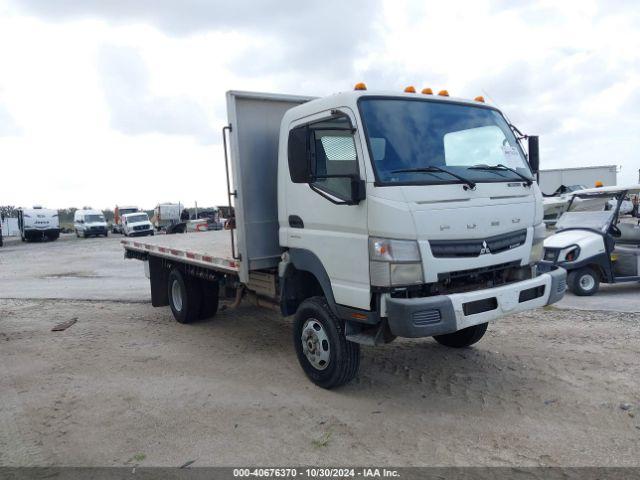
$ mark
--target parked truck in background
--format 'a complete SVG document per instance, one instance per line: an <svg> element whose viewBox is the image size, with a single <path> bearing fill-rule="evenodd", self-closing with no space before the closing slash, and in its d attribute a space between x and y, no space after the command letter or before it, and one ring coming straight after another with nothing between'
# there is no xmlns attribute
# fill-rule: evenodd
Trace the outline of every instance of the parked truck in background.
<svg viewBox="0 0 640 480"><path fill-rule="evenodd" d="M165 203L159 204L154 208L154 214L152 220L154 227L159 231L177 223L181 222L181 214L184 207L179 203Z"/></svg>
<svg viewBox="0 0 640 480"><path fill-rule="evenodd" d="M125 214L138 212L141 210L135 206L120 206L116 205L114 212L114 218L112 226L112 233L123 233L122 219L122 215L126 215Z"/></svg>
<svg viewBox="0 0 640 480"><path fill-rule="evenodd" d="M153 306L170 306L177 321L187 323L216 314L219 295L235 291L236 305L244 297L295 316L292 338L298 359L309 380L324 388L336 387L353 379L359 369L360 345L381 345L398 337L431 337L450 348L473 345L485 334L488 323L506 315L554 303L564 295L567 273L559 267L545 273L538 272L545 233L541 192L533 178L538 165L537 137L529 137L529 158L502 113L479 98L473 101L429 93L370 92L360 83L355 91L319 98L231 91L227 93L228 126L223 129L225 155L229 151L233 183L228 192L234 202L236 229L160 237L148 240L122 240L126 257L146 261Z"/></svg>
<svg viewBox="0 0 640 480"><path fill-rule="evenodd" d="M154 236L154 231L153 226L146 212L135 212L122 215L121 221L122 225L122 230L125 237L148 236Z"/></svg>
<svg viewBox="0 0 640 480"><path fill-rule="evenodd" d="M599 186L615 186L617 183L617 173L618 169L616 165L605 165L601 166L596 166L552 169L542 170L539 173L539 185L543 194L549 196L555 194L567 193L584 188L593 188Z"/></svg>
<svg viewBox="0 0 640 480"><path fill-rule="evenodd" d="M58 239L60 234L59 215L57 210L47 209L40 206L35 206L30 209L22 208L18 210L18 225L22 241L43 240L48 240L52 241Z"/></svg>

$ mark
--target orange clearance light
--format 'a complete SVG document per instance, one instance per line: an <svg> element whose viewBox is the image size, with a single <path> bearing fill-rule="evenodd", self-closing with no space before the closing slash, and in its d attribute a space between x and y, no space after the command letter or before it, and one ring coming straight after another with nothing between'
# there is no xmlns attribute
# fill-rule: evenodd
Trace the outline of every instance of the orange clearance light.
<svg viewBox="0 0 640 480"><path fill-rule="evenodd" d="M444 96L448 97L449 95L448 91L446 90L442 90L440 91L439 91L438 95L440 96Z"/></svg>
<svg viewBox="0 0 640 480"><path fill-rule="evenodd" d="M595 183L595 187L598 188L603 187L603 182L601 181L596 181Z"/></svg>
<svg viewBox="0 0 640 480"><path fill-rule="evenodd" d="M474 98L474 102L475 101L483 103L485 102L485 100L483 96L477 96Z"/></svg>
<svg viewBox="0 0 640 480"><path fill-rule="evenodd" d="M427 87L427 88L422 89L421 93L424 94L428 95L432 95L433 93L432 89Z"/></svg>
<svg viewBox="0 0 640 480"><path fill-rule="evenodd" d="M358 82L360 83L356 83L354 87L354 90L359 91L363 91L367 90L366 84L362 82Z"/></svg>
<svg viewBox="0 0 640 480"><path fill-rule="evenodd" d="M404 90L405 93L416 93L416 90L414 86L407 86Z"/></svg>

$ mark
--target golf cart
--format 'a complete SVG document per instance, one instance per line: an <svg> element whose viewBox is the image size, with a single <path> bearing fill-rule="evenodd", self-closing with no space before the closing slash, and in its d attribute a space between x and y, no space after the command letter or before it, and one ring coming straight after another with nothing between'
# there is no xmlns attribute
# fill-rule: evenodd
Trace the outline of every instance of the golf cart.
<svg viewBox="0 0 640 480"><path fill-rule="evenodd" d="M600 282L612 283L640 281L640 221L621 221L619 217L622 204L629 196L640 192L640 185L603 187L581 190L573 193L566 212L558 219L556 233L544 240L544 256L539 268L544 270L556 265L566 269L568 273L567 281L569 290L576 295L583 296L593 295L598 291Z"/></svg>

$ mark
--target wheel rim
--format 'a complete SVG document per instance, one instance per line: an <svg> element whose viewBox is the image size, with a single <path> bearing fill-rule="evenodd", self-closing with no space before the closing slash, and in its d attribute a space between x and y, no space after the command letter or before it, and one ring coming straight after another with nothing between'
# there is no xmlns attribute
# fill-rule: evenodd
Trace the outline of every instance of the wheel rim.
<svg viewBox="0 0 640 480"><path fill-rule="evenodd" d="M579 281L580 287L584 290L588 291L592 290L595 286L595 279L590 275L584 275L580 277Z"/></svg>
<svg viewBox="0 0 640 480"><path fill-rule="evenodd" d="M316 370L323 370L328 367L330 359L330 344L328 335L320 322L313 318L306 321L303 327L301 338L303 352L307 359Z"/></svg>
<svg viewBox="0 0 640 480"><path fill-rule="evenodd" d="M173 305L177 311L181 311L183 306L182 291L178 282L175 279L172 284L171 292Z"/></svg>

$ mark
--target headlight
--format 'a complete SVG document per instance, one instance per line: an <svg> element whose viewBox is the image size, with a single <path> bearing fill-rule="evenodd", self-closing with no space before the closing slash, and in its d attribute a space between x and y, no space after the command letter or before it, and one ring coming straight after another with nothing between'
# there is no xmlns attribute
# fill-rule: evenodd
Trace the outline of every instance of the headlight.
<svg viewBox="0 0 640 480"><path fill-rule="evenodd" d="M371 237L369 241L370 265L370 277L372 286L397 286L423 283L422 263L417 241L384 239Z"/></svg>
<svg viewBox="0 0 640 480"><path fill-rule="evenodd" d="M558 261L563 261L572 262L578 259L580 253L580 249L577 245L573 245L564 249L560 251L560 253L558 257Z"/></svg>
<svg viewBox="0 0 640 480"><path fill-rule="evenodd" d="M530 253L529 264L535 264L541 261L543 257L544 253L544 247L543 243L546 235L546 227L544 223L540 223L534 227L533 234L533 239L531 251Z"/></svg>

